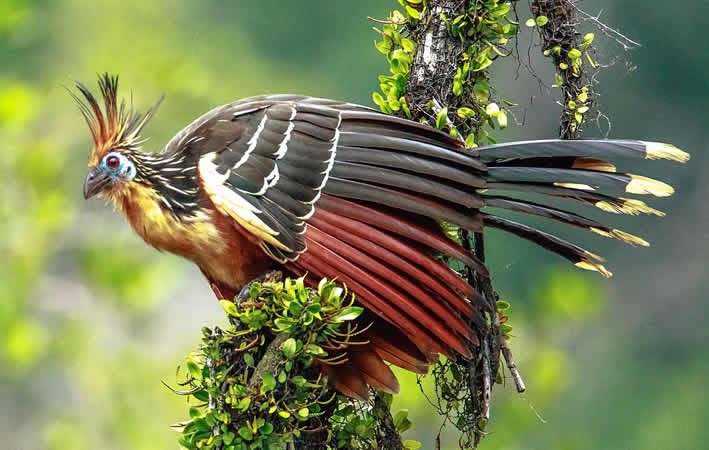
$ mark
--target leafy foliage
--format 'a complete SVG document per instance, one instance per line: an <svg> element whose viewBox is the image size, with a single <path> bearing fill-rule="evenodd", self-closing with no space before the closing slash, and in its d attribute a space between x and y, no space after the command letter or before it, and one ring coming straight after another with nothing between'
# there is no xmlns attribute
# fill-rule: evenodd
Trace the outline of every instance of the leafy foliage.
<svg viewBox="0 0 709 450"><path fill-rule="evenodd" d="M251 284L248 301L237 304L223 299L222 304L232 325L227 330L203 328L202 347L186 359L187 378L179 384L189 390L175 392L190 396L199 403L189 409L190 420L174 426L181 434L180 444L184 449L211 448L234 450L264 448L285 448L290 441L325 448L376 448L375 419L366 405L359 405L340 395L329 385L322 369L325 364L339 364L345 356L340 350L346 345L358 345L358 337L365 329L357 319L364 309L353 304L355 299L333 281L322 279L316 289L307 289L302 278Z"/></svg>

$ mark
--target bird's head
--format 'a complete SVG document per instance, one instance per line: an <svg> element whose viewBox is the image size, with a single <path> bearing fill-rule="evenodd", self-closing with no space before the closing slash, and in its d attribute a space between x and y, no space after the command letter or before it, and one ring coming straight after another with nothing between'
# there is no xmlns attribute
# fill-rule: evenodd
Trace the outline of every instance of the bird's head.
<svg viewBox="0 0 709 450"><path fill-rule="evenodd" d="M126 188L131 183L140 179L141 173L140 155L139 148L143 141L139 135L157 109L162 99L145 114L140 114L133 109L132 100L128 106L124 100L119 103L117 96L118 77L105 74L99 77L98 83L103 102L103 109L90 90L81 83L75 83L80 95L70 92L78 104L92 135L93 147L89 158L88 171L83 190L86 200L98 194L114 194Z"/></svg>

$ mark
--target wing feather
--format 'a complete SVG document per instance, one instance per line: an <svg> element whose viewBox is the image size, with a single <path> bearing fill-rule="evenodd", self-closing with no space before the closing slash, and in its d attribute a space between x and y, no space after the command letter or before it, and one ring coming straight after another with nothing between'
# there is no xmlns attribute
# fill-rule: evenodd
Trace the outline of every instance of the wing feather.
<svg viewBox="0 0 709 450"><path fill-rule="evenodd" d="M306 250L304 221L313 214L316 202L332 168L339 134L340 112L326 105L268 98L261 101L255 100L256 105L234 107L248 109L248 113L241 114L229 108L224 108L212 121L201 124L197 129L211 146L201 154L199 169L204 189L219 211L231 217L256 238L265 252L280 263L294 260Z"/></svg>

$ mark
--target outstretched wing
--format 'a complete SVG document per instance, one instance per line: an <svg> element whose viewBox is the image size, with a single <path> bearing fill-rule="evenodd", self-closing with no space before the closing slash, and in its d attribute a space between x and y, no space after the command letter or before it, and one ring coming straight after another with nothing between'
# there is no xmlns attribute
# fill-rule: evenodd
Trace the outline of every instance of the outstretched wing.
<svg viewBox="0 0 709 450"><path fill-rule="evenodd" d="M184 141L182 145L192 145L200 150L199 173L205 191L218 210L236 221L257 240L264 252L277 261L283 263L294 260L305 251L305 221L313 215L314 207L334 162L341 118L339 110L327 106L328 101L289 96L270 96L250 99L226 106L208 113L208 120L196 123L194 130L174 139Z"/></svg>

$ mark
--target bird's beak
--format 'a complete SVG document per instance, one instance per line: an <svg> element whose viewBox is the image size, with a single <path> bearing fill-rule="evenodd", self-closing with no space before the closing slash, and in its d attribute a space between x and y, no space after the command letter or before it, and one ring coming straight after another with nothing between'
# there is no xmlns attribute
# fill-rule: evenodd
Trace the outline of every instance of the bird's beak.
<svg viewBox="0 0 709 450"><path fill-rule="evenodd" d="M111 178L108 173L97 168L89 169L84 185L83 190L85 199L89 199L99 193L106 186L111 183Z"/></svg>

